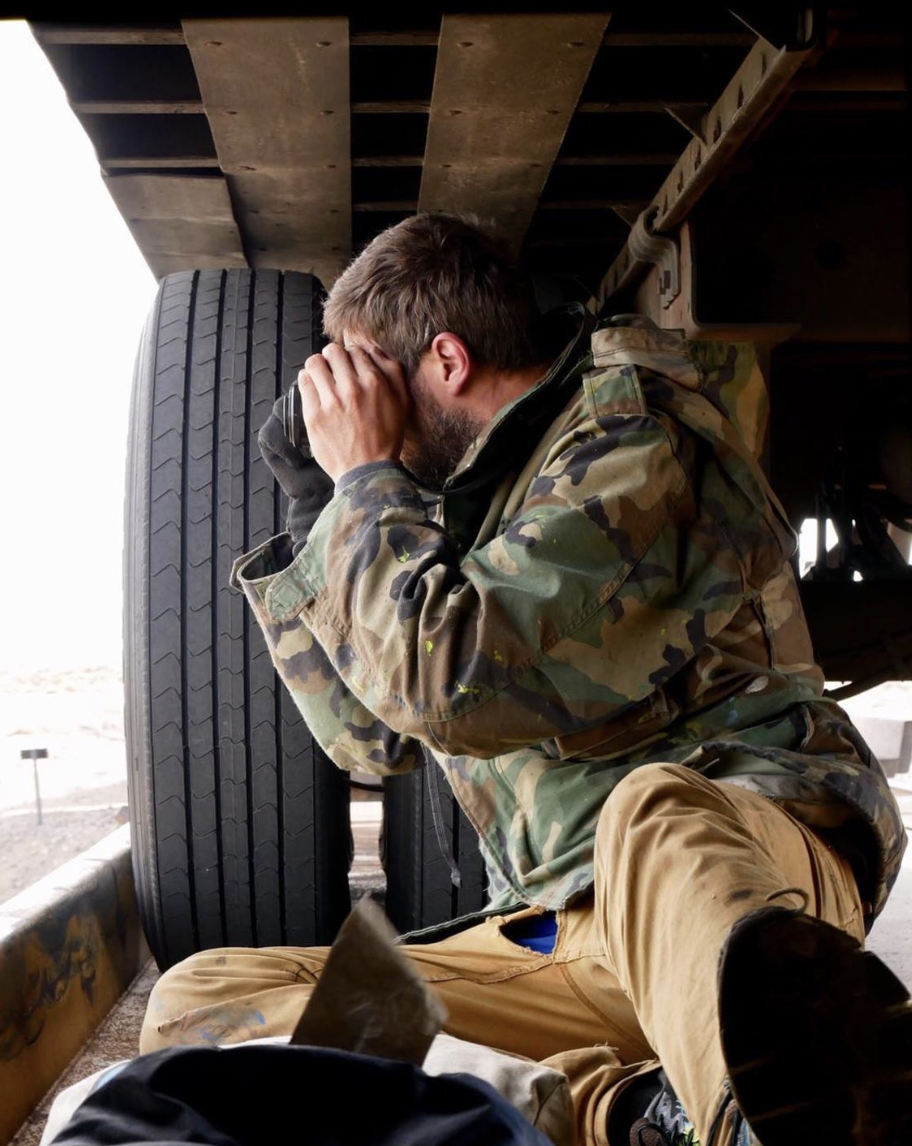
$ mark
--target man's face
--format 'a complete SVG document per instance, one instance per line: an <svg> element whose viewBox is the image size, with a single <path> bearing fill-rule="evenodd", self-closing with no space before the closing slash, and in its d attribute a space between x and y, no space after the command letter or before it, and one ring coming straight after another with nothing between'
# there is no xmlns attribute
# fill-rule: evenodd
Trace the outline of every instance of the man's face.
<svg viewBox="0 0 912 1146"><path fill-rule="evenodd" d="M475 418L455 400L445 405L435 393L434 370L420 363L418 369L406 379L411 401L401 456L401 461L418 480L420 484L431 490L439 490L454 471L470 445L485 425Z"/></svg>
<svg viewBox="0 0 912 1146"><path fill-rule="evenodd" d="M448 477L452 474L471 443L484 427L484 422L471 415L457 398L446 400L446 390L439 378L440 368L432 353L426 353L412 375L405 375L411 402L407 418L403 445L400 457L403 465L411 472L422 486L430 490L440 490ZM359 346L370 353L372 340L360 334L345 332L344 346Z"/></svg>

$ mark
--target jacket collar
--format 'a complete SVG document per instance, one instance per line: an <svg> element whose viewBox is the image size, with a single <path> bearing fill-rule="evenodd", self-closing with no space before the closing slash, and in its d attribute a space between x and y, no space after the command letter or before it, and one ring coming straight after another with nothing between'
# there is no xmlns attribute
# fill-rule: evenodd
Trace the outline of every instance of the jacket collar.
<svg viewBox="0 0 912 1146"><path fill-rule="evenodd" d="M564 344L547 371L532 387L501 408L472 442L454 472L443 487L443 494L464 493L488 482L495 471L504 471L506 461L514 459L518 449L536 443L541 433L565 403L571 386L578 386L582 371L592 365L590 339L597 320L581 303L574 303L549 313L544 319L548 326L551 345Z"/></svg>

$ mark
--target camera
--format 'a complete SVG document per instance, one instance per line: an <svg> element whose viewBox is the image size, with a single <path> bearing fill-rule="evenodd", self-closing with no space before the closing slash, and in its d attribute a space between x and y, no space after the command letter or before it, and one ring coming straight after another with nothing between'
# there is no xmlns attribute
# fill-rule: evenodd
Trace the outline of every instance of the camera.
<svg viewBox="0 0 912 1146"><path fill-rule="evenodd" d="M284 396L283 405L283 411L284 433L291 446L305 457L311 456L303 415L301 396L298 385L294 383Z"/></svg>

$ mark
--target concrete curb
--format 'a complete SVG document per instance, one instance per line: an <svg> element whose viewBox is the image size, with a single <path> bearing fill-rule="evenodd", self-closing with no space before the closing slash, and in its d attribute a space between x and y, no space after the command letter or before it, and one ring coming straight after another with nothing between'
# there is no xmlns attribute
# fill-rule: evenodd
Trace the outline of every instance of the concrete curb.
<svg viewBox="0 0 912 1146"><path fill-rule="evenodd" d="M124 826L0 907L0 1146L4 1146L76 1055L150 957L139 922L131 860L129 826Z"/></svg>

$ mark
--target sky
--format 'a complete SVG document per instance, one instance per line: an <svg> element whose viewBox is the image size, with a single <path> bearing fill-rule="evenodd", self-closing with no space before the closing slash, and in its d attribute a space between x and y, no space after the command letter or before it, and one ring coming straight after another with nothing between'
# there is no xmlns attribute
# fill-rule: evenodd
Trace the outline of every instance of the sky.
<svg viewBox="0 0 912 1146"><path fill-rule="evenodd" d="M126 432L133 363L142 327L156 290L155 281L103 184L93 147L66 102L64 92L25 23L0 20L0 408L0 592L4 603L0 629L0 672L72 666L121 665L121 570Z"/></svg>

